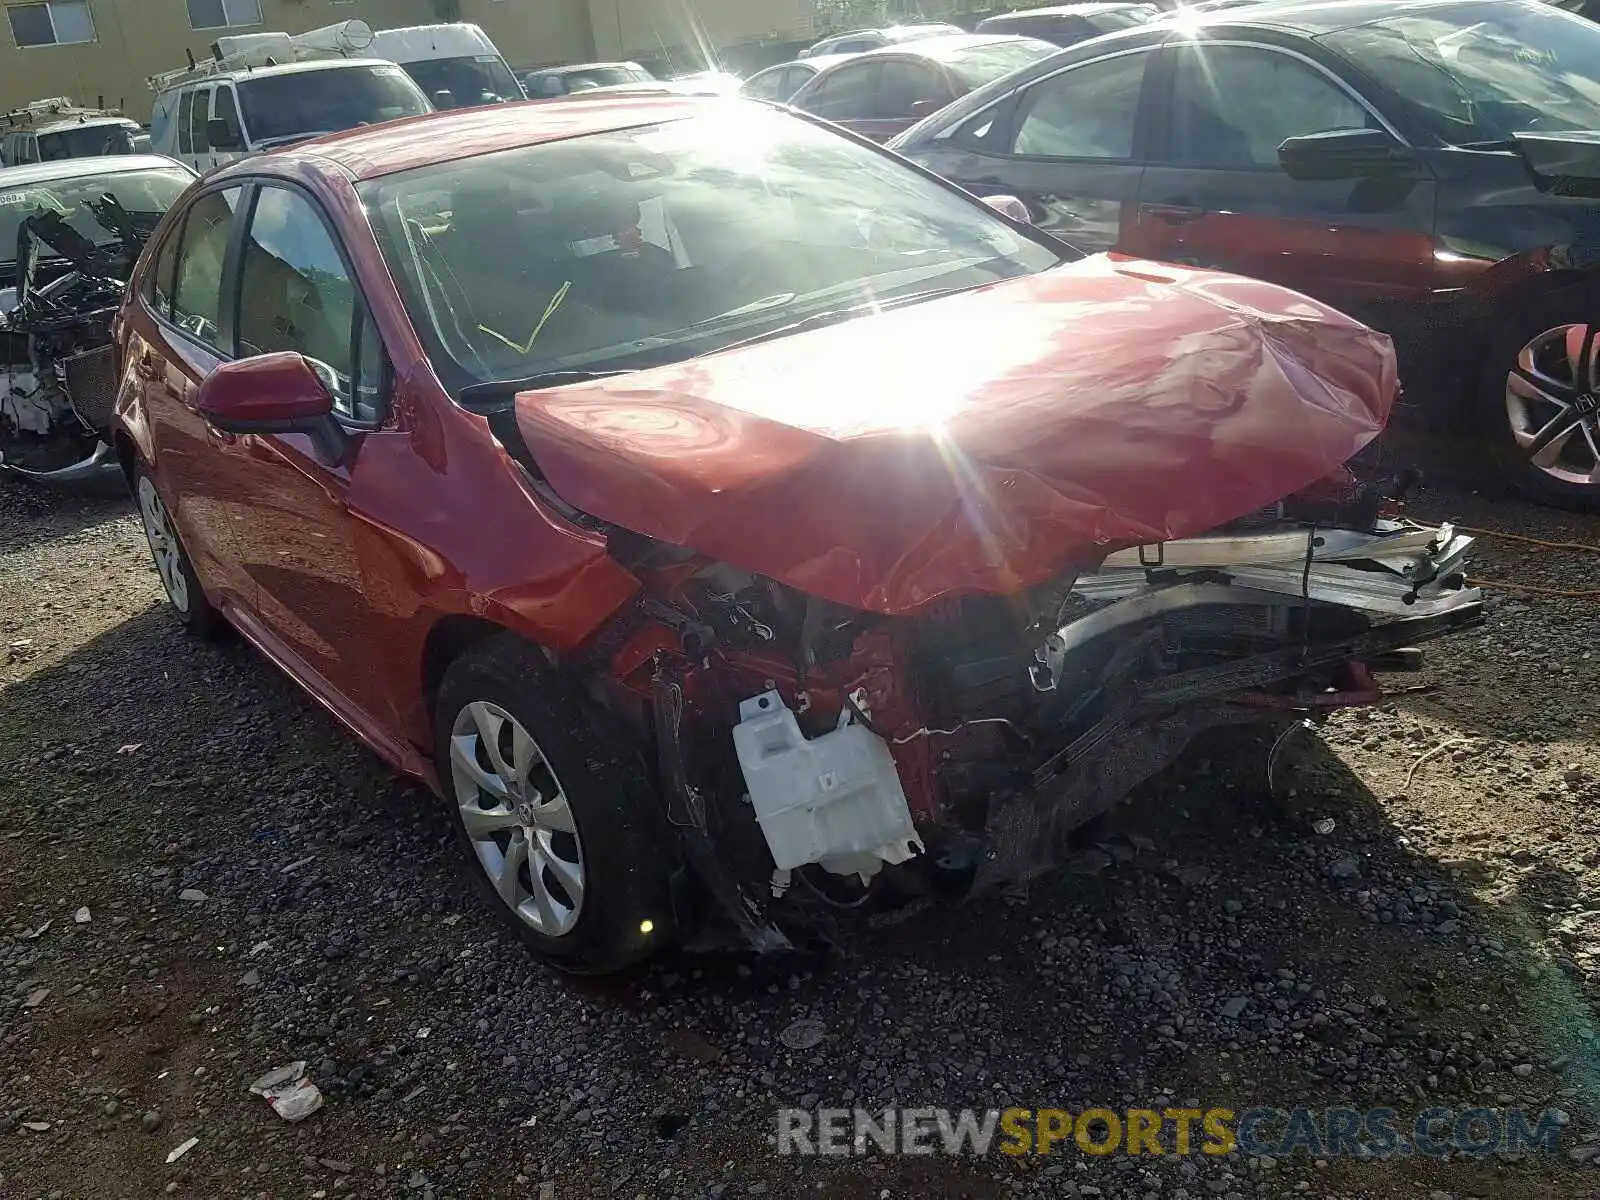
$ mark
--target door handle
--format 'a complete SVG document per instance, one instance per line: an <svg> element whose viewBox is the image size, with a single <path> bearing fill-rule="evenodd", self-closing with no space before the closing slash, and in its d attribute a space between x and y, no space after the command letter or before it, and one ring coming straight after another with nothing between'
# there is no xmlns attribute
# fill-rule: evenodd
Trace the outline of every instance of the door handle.
<svg viewBox="0 0 1600 1200"><path fill-rule="evenodd" d="M1206 214L1204 209L1183 204L1141 205L1141 214L1171 225L1180 225L1193 222Z"/></svg>
<svg viewBox="0 0 1600 1200"><path fill-rule="evenodd" d="M153 356L146 350L139 353L135 360L134 371L137 377L146 382L158 382L164 373L157 369Z"/></svg>

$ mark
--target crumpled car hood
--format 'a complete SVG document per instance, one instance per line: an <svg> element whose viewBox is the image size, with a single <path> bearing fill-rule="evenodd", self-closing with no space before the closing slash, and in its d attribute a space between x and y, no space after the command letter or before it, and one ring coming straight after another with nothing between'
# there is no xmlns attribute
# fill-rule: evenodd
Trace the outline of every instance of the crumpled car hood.
<svg viewBox="0 0 1600 1200"><path fill-rule="evenodd" d="M1383 429L1396 391L1396 367L1388 338L1295 292L1234 276L1099 255L1034 276L664 367L599 381L519 394L516 423L541 473L566 502L609 523L754 571L842 605L904 615L952 594L1013 593L1127 546L1194 535L1257 510L1329 474Z"/></svg>

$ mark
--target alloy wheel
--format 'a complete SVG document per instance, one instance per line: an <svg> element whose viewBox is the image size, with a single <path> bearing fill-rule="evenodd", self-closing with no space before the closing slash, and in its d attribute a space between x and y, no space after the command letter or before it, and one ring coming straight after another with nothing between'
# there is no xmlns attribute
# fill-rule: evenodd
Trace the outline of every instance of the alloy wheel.
<svg viewBox="0 0 1600 1200"><path fill-rule="evenodd" d="M1506 412L1513 437L1533 467L1567 484L1600 485L1600 336L1600 325L1579 323L1556 326L1541 333L1524 345L1506 379Z"/></svg>
<svg viewBox="0 0 1600 1200"><path fill-rule="evenodd" d="M560 937L573 930L582 909L585 890L585 860L568 797L535 739L515 717L495 704L481 701L464 705L453 722L450 739L450 776L460 819L477 858L495 892L532 931L547 937Z"/></svg>
<svg viewBox="0 0 1600 1200"><path fill-rule="evenodd" d="M144 528L153 559L170 602L180 614L188 614L190 607L189 583L183 564L181 550L170 517L149 475L139 475L137 495Z"/></svg>

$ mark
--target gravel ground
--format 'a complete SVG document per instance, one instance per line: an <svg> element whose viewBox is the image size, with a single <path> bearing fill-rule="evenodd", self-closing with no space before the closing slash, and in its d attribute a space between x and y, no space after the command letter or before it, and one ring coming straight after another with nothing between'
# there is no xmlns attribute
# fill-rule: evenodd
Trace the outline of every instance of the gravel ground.
<svg viewBox="0 0 1600 1200"><path fill-rule="evenodd" d="M1600 1057L1591 1009L1600 983L1600 752L1596 752L1600 600L1525 593L1501 603L1484 629L1445 644L1391 702L1286 742L1278 801L1265 795L1265 747L1236 743L1199 753L1121 810L1106 837L1027 901L924 910L868 933L831 958L667 958L625 980L581 985L551 975L503 936L465 888L444 816L421 789L399 782L237 638L208 646L185 638L165 610L128 505L59 499L0 480L0 1148L0 1195L24 1197L220 1196L811 1197L1595 1197L1600 1181L1583 1148L1600 1138ZM1129 1158L800 1160L772 1151L778 1105L1213 1106L1561 1107L1570 1117L1559 1153L1506 1161ZM1419 512L1552 541L1600 543L1600 522L1448 491L1424 497ZM1600 557L1487 539L1478 559L1484 577L1553 589L1600 588ZM328 1102L303 1124L288 1125L246 1089L267 1068L304 1058ZM821 1023L820 1043L794 1051L779 1036L799 1018Z"/></svg>

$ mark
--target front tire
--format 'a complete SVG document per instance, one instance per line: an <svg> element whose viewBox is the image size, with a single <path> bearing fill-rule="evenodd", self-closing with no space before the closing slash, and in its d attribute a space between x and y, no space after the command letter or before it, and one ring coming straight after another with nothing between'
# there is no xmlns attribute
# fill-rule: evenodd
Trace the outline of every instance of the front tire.
<svg viewBox="0 0 1600 1200"><path fill-rule="evenodd" d="M1535 500L1560 507L1600 513L1600 291L1582 285L1547 294L1506 319L1487 356L1479 386L1479 415L1488 453L1507 485Z"/></svg>
<svg viewBox="0 0 1600 1200"><path fill-rule="evenodd" d="M141 464L134 473L133 488L151 555L168 600L179 620L190 633L204 637L214 635L224 623L221 615L207 598L169 512L148 469Z"/></svg>
<svg viewBox="0 0 1600 1200"><path fill-rule="evenodd" d="M573 688L524 640L505 633L467 652L446 670L435 708L435 761L441 788L477 888L522 941L557 968L580 975L618 971L657 952L670 940L669 863L658 798L631 742Z"/></svg>

